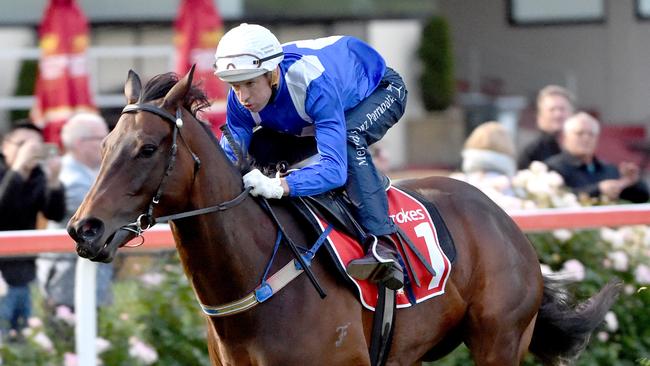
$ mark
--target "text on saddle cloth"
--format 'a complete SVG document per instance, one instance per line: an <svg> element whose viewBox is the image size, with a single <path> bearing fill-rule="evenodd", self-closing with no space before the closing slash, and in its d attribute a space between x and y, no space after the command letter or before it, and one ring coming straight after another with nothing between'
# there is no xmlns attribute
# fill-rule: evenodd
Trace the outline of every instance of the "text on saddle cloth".
<svg viewBox="0 0 650 366"><path fill-rule="evenodd" d="M444 293L446 283L451 270L451 263L443 251L439 242L437 231L427 209L417 200L405 192L392 186L387 192L389 205L389 214L394 221L409 238L434 270L436 275L431 274L407 246L405 254L401 247L397 248L404 259L407 255L416 274L409 273L409 276L418 275L420 286L416 286L411 280L411 288L415 298L415 302L419 303ZM364 255L363 249L354 238L347 234L335 229L330 234L327 239L327 243L342 268L346 268L349 262ZM377 302L378 293L376 284L366 281L358 280L348 276L357 288L363 306L370 310L374 310ZM397 294L397 308L404 308L412 305L404 291L400 290ZM320 226L321 230L328 226L326 221L312 212ZM397 238L393 238L396 243Z"/></svg>

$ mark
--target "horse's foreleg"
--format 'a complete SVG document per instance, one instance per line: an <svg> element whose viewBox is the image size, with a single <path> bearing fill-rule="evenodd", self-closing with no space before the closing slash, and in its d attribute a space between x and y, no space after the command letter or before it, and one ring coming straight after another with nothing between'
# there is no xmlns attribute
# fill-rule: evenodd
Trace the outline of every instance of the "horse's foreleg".
<svg viewBox="0 0 650 366"><path fill-rule="evenodd" d="M222 365L219 359L217 348L217 336L215 332L214 327L211 322L208 322L207 327L208 327L207 336L207 340L208 352L210 360L212 366L222 366Z"/></svg>

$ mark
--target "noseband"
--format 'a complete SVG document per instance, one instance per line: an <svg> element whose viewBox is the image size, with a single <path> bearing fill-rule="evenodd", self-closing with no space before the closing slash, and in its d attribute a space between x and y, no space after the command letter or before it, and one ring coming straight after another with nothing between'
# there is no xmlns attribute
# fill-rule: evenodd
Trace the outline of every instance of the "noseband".
<svg viewBox="0 0 650 366"><path fill-rule="evenodd" d="M153 216L153 212L155 205L159 203L167 179L174 168L177 152L177 136L180 136L182 142L188 150L194 161L194 177L195 179L201 164L200 160L185 141L180 131L184 124L182 117L182 106L177 107L175 116L162 108L150 104L137 103L126 105L120 114L130 113L147 112L157 115L170 124L172 128L172 142L165 170L155 194L150 203L146 212L138 216L135 222L126 225L120 228L132 232L139 237L154 224L197 215L226 210L237 205L243 201L248 195L250 188L246 189L233 199L214 206L155 218ZM144 240L143 241L135 246L141 245Z"/></svg>

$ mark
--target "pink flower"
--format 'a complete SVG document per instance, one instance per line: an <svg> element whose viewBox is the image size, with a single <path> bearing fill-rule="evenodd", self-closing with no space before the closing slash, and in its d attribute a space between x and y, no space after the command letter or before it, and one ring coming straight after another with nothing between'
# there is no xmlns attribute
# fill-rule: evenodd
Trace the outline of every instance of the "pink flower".
<svg viewBox="0 0 650 366"><path fill-rule="evenodd" d="M43 326L43 323L41 319L37 317L30 317L27 322L28 326L31 328L38 328Z"/></svg>
<svg viewBox="0 0 650 366"><path fill-rule="evenodd" d="M561 175L554 171L550 171L546 176L546 180L549 186L553 187L554 188L559 188L563 186L564 185L564 181Z"/></svg>
<svg viewBox="0 0 650 366"><path fill-rule="evenodd" d="M585 276L585 267L581 262L576 259L570 259L564 263L562 269L558 274L560 274L568 280L578 281L582 281Z"/></svg>
<svg viewBox="0 0 650 366"><path fill-rule="evenodd" d="M609 338L609 334L608 333L604 331L601 331L597 333L597 338L602 342L607 342Z"/></svg>
<svg viewBox="0 0 650 366"><path fill-rule="evenodd" d="M30 327L26 327L21 330L21 334L25 337L30 337L34 334L35 330L35 329ZM16 333L16 331L12 329L11 331L14 332L14 336Z"/></svg>
<svg viewBox="0 0 650 366"><path fill-rule="evenodd" d="M534 201L530 200L525 200L523 205L523 209L526 210L530 210L538 208L538 206Z"/></svg>
<svg viewBox="0 0 650 366"><path fill-rule="evenodd" d="M625 243L624 235L618 230L614 230L609 228L602 228L600 232L602 238L611 244L613 248L617 249L623 247Z"/></svg>
<svg viewBox="0 0 650 366"><path fill-rule="evenodd" d="M607 254L607 257L612 261L612 265L615 270L622 272L627 271L629 267L629 259L626 253L622 251L615 251Z"/></svg>
<svg viewBox="0 0 650 366"><path fill-rule="evenodd" d="M535 195L547 196L552 194L552 190L550 186L543 180L535 179L533 180L529 180L526 185L526 189L531 193Z"/></svg>
<svg viewBox="0 0 650 366"><path fill-rule="evenodd" d="M76 354L68 352L67 351L64 355L64 366L78 366L78 358Z"/></svg>
<svg viewBox="0 0 650 366"><path fill-rule="evenodd" d="M604 268L608 269L612 267L612 261L610 259L606 258L602 260L602 263Z"/></svg>
<svg viewBox="0 0 650 366"><path fill-rule="evenodd" d="M164 278L163 274L157 273L147 273L143 275L142 274L141 279L143 283L149 286L158 286L163 282Z"/></svg>
<svg viewBox="0 0 650 366"><path fill-rule="evenodd" d="M618 329L619 325L618 320L615 314L611 311L607 312L604 319L606 324L607 329L612 332L616 332Z"/></svg>
<svg viewBox="0 0 650 366"><path fill-rule="evenodd" d="M140 360L147 365L155 363L158 359L158 355L155 349L149 345L140 340L134 336L129 338L129 345L131 346L129 350L129 355Z"/></svg>
<svg viewBox="0 0 650 366"><path fill-rule="evenodd" d="M538 161L534 161L530 163L529 169L530 171L536 174L544 174L548 172L548 167L542 162Z"/></svg>
<svg viewBox="0 0 650 366"><path fill-rule="evenodd" d="M565 229L557 229L552 232L553 236L557 239L563 242L565 242L569 240L573 236L573 232L569 230Z"/></svg>
<svg viewBox="0 0 650 366"><path fill-rule="evenodd" d="M172 265L169 265L169 264L162 267L166 270L164 271L171 272L175 272L177 271L177 267Z"/></svg>
<svg viewBox="0 0 650 366"><path fill-rule="evenodd" d="M634 273L637 284L638 283L642 285L646 285L650 284L650 269L647 265L641 264L636 268L636 269Z"/></svg>
<svg viewBox="0 0 650 366"><path fill-rule="evenodd" d="M74 313L72 312L70 308L64 305L61 305L56 308L56 317L62 320L69 325L73 326L76 322L76 318Z"/></svg>
<svg viewBox="0 0 650 366"><path fill-rule="evenodd" d="M52 342L46 334L42 332L38 332L33 338L34 342L40 346L46 351L50 352L54 350L54 347Z"/></svg>
<svg viewBox="0 0 650 366"><path fill-rule="evenodd" d="M107 350L111 347L111 345L110 341L100 337L96 337L96 350L97 354L100 354Z"/></svg>

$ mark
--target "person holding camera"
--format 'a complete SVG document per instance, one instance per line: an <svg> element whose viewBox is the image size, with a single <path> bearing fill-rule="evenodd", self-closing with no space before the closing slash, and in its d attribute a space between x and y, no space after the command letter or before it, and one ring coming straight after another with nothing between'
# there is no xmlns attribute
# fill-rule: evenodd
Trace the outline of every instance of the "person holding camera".
<svg viewBox="0 0 650 366"><path fill-rule="evenodd" d="M47 219L61 220L65 213L64 188L58 179L61 163L57 157L49 158L50 150L43 142L42 130L28 122L21 122L14 125L2 139L0 159L0 230L30 230L36 228L38 212L42 212ZM0 300L0 329L6 334L10 330L15 330L19 334L31 314L31 298L29 285L35 278L36 273L35 256L0 258L0 270L8 286L7 294Z"/></svg>
<svg viewBox="0 0 650 366"><path fill-rule="evenodd" d="M102 157L101 152L102 140L108 135L108 129L105 121L99 114L91 113L79 113L70 118L63 126L61 130L61 139L66 153L62 156L62 166L59 178L66 190L66 214L62 220L48 222L48 228L57 229L63 229L81 204L85 196L90 189L99 171ZM40 289L44 296L44 309L54 314L59 306L65 306L75 311L74 302L76 267L79 260L87 260L79 257L74 253L42 253L37 260L37 275ZM92 262L97 266L96 281L96 305L101 306L109 305L112 301L111 283L113 276L113 263L98 263Z"/></svg>

